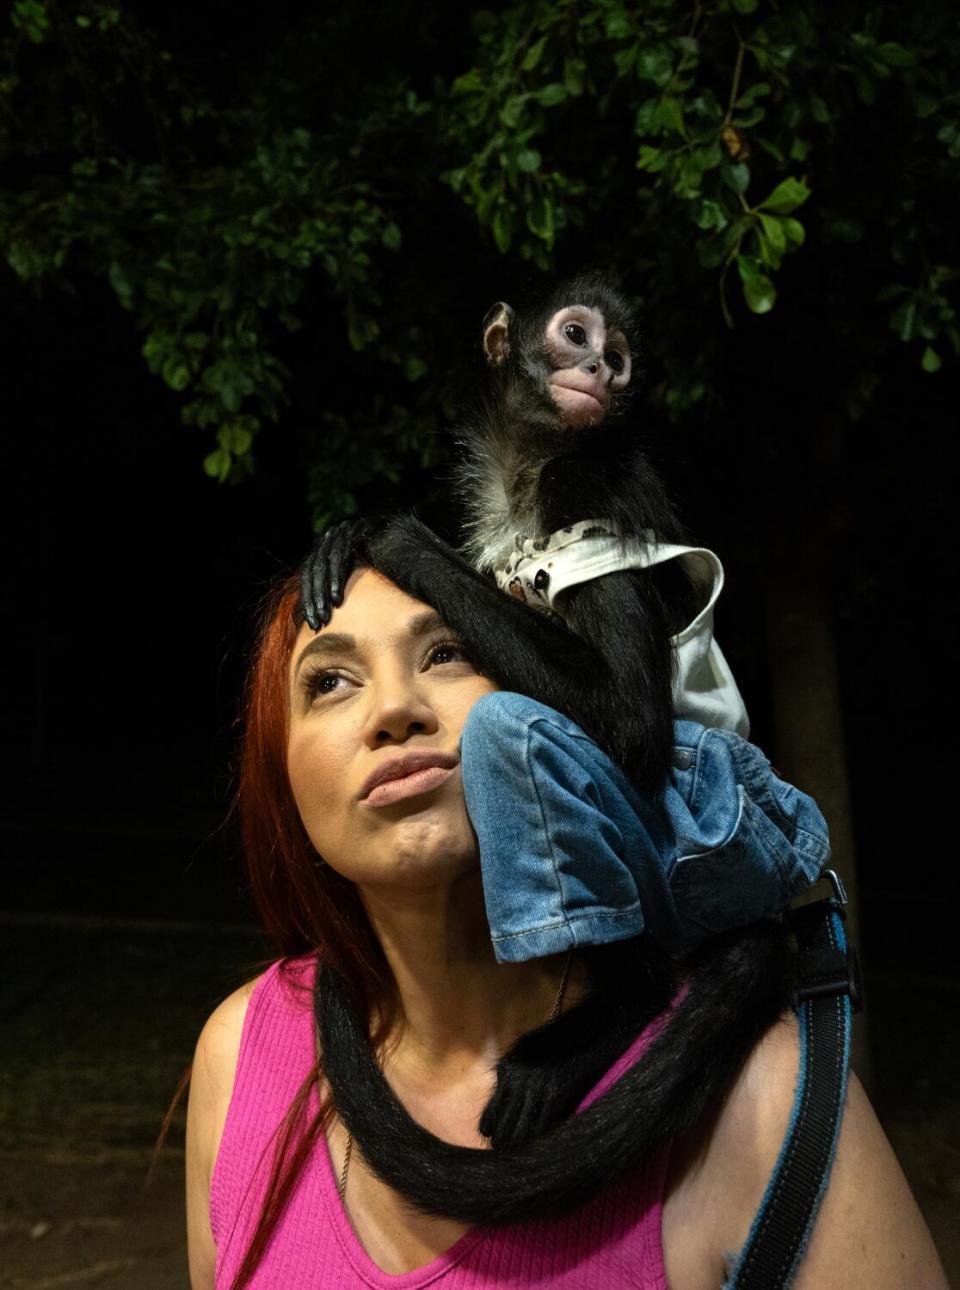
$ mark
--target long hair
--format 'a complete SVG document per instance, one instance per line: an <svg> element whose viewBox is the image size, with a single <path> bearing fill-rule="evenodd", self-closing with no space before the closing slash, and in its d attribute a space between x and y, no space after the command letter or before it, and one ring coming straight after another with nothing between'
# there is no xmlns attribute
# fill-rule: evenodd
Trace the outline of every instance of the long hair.
<svg viewBox="0 0 960 1290"><path fill-rule="evenodd" d="M390 1030L396 1015L395 982L353 884L322 862L305 832L287 775L288 667L299 628L295 615L300 596L299 579L293 575L281 578L268 591L261 608L255 650L244 693L241 753L236 801L250 891L261 922L280 959L280 970L290 988L307 989L295 973L284 971L289 960L310 952L336 968L347 982L359 1014L372 1020L371 1040L376 1049ZM320 1082L321 1066L318 1056L276 1131L274 1154L262 1208L253 1235L229 1290L241 1290L249 1284L311 1153L326 1128L334 1108L325 1100L309 1121L307 1110L311 1089ZM162 1146L175 1109L190 1079L187 1069L166 1114L154 1158Z"/></svg>

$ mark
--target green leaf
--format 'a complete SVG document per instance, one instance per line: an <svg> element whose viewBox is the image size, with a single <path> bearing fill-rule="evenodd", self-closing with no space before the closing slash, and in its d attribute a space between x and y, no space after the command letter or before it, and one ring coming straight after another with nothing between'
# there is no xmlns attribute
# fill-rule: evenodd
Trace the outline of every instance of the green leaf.
<svg viewBox="0 0 960 1290"><path fill-rule="evenodd" d="M534 148L526 148L519 151L516 155L516 162L518 169L525 173L534 173L540 170L542 162L542 157L539 151Z"/></svg>
<svg viewBox="0 0 960 1290"><path fill-rule="evenodd" d="M414 382L420 379L428 370L428 364L421 358L415 355L408 355L404 360L401 366L401 370L404 378L410 382Z"/></svg>
<svg viewBox="0 0 960 1290"><path fill-rule="evenodd" d="M742 284L744 297L748 307L753 313L762 314L772 309L776 299L776 292L773 284L754 256L737 256L737 265Z"/></svg>
<svg viewBox="0 0 960 1290"><path fill-rule="evenodd" d="M673 62L669 48L665 45L657 45L647 48L641 48L637 56L636 63L637 74L642 79L651 81L659 86L665 86L669 81L673 73Z"/></svg>
<svg viewBox="0 0 960 1290"><path fill-rule="evenodd" d="M549 195L539 194L528 209L526 217L527 226L533 233L548 245L552 245L555 231L555 213L554 204Z"/></svg>
<svg viewBox="0 0 960 1290"><path fill-rule="evenodd" d="M586 69L586 63L581 59L567 58L564 63L564 84L570 94L575 97L583 93L584 86L584 76Z"/></svg>
<svg viewBox="0 0 960 1290"><path fill-rule="evenodd" d="M613 55L613 59L618 75L623 76L631 72L635 66L639 51L639 45L632 45L625 48L617 50Z"/></svg>
<svg viewBox="0 0 960 1290"><path fill-rule="evenodd" d="M552 107L564 101L568 96L568 92L565 86L559 82L552 82L534 93L534 97L543 107Z"/></svg>
<svg viewBox="0 0 960 1290"><path fill-rule="evenodd" d="M504 254L509 250L512 238L511 219L508 211L503 206L499 206L494 215L491 227L497 250Z"/></svg>
<svg viewBox="0 0 960 1290"><path fill-rule="evenodd" d="M500 111L500 119L508 128L513 129L518 127L523 117L525 102L525 96L515 96L508 99Z"/></svg>
<svg viewBox="0 0 960 1290"><path fill-rule="evenodd" d="M726 227L728 220L726 213L720 204L712 199L706 198L701 201L697 217L697 226L704 230L720 230Z"/></svg>
<svg viewBox="0 0 960 1290"><path fill-rule="evenodd" d="M806 200L810 194L810 190L804 182L793 177L788 177L781 182L764 201L758 204L758 208L780 214L789 214Z"/></svg>
<svg viewBox="0 0 960 1290"><path fill-rule="evenodd" d="M400 248L402 241L402 236L401 231L396 223L390 222L384 228L381 235L381 239L382 243L387 249L396 251Z"/></svg>
<svg viewBox="0 0 960 1290"><path fill-rule="evenodd" d="M240 423L231 421L223 424L217 432L217 440L223 450L228 454L243 456L247 454L252 446L253 436L250 430Z"/></svg>
<svg viewBox="0 0 960 1290"><path fill-rule="evenodd" d="M190 383L190 370L179 356L172 356L164 362L162 369L162 376L166 384L173 390L182 391Z"/></svg>
<svg viewBox="0 0 960 1290"><path fill-rule="evenodd" d="M736 193L744 193L749 186L750 176L749 167L744 163L738 164L725 164L721 172L724 183Z"/></svg>
<svg viewBox="0 0 960 1290"><path fill-rule="evenodd" d="M38 44L42 43L49 28L49 17L44 0L15 0L10 15L13 26L20 31L33 43Z"/></svg>
<svg viewBox="0 0 960 1290"><path fill-rule="evenodd" d="M780 222L784 232L790 249L794 249L803 245L805 241L805 230L803 224L799 221L791 217L782 217Z"/></svg>
<svg viewBox="0 0 960 1290"><path fill-rule="evenodd" d="M657 123L682 135L686 134L682 102L677 96L667 95L661 99L657 109L656 116Z"/></svg>
<svg viewBox="0 0 960 1290"><path fill-rule="evenodd" d="M939 371L942 365L942 360L937 352L933 347L928 345L925 349L921 361L921 366L925 372L932 373Z"/></svg>
<svg viewBox="0 0 960 1290"><path fill-rule="evenodd" d="M127 309L131 308L133 297L133 287L123 266L117 261L112 261L108 271L108 280L122 306Z"/></svg>
<svg viewBox="0 0 960 1290"><path fill-rule="evenodd" d="M904 301L892 314L890 320L890 326L903 342L907 343L914 339L917 332L917 307L915 299L911 296L908 300Z"/></svg>
<svg viewBox="0 0 960 1290"><path fill-rule="evenodd" d="M778 267L779 259L785 252L787 248L787 241L786 234L781 221L778 217L760 213L758 217L763 233L763 240L768 243L776 262L773 267Z"/></svg>
<svg viewBox="0 0 960 1290"><path fill-rule="evenodd" d="M212 478L218 479L223 484L229 475L232 464L230 453L221 448L219 448L205 457L203 463L204 472Z"/></svg>
<svg viewBox="0 0 960 1290"><path fill-rule="evenodd" d="M631 35L633 28L631 22L624 9L621 8L607 14L605 20L605 32L608 37L615 40L624 39Z"/></svg>
<svg viewBox="0 0 960 1290"><path fill-rule="evenodd" d="M651 133L656 129L659 109L659 100L652 98L646 100L639 105L635 117L634 130L637 135L643 135Z"/></svg>
<svg viewBox="0 0 960 1290"><path fill-rule="evenodd" d="M637 162L637 168L653 173L657 173L663 170L667 164L668 153L649 145L642 145L639 150Z"/></svg>
<svg viewBox="0 0 960 1290"><path fill-rule="evenodd" d="M521 64L522 70L528 72L533 71L538 65L541 60L547 40L547 36L543 36L532 45L528 50Z"/></svg>
<svg viewBox="0 0 960 1290"><path fill-rule="evenodd" d="M891 67L905 68L914 66L916 62L915 54L897 42L883 42L877 48L877 53L882 62Z"/></svg>
<svg viewBox="0 0 960 1290"><path fill-rule="evenodd" d="M820 95L815 94L811 94L810 101L811 112L815 121L821 124L828 124L831 119L830 110L825 101Z"/></svg>
<svg viewBox="0 0 960 1290"><path fill-rule="evenodd" d="M754 13L758 5L758 0L732 0L733 7L738 13L746 15Z"/></svg>
<svg viewBox="0 0 960 1290"><path fill-rule="evenodd" d="M735 107L738 109L745 109L753 106L757 98L769 95L771 91L771 87L769 83L765 82L756 82L741 94L736 101Z"/></svg>

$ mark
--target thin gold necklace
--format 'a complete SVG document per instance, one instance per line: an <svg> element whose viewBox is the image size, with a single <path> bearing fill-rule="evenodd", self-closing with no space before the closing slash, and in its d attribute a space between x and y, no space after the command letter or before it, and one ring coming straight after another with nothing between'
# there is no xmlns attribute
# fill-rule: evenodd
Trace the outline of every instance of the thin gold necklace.
<svg viewBox="0 0 960 1290"><path fill-rule="evenodd" d="M353 1142L353 1135L348 1130L348 1135L343 1164L338 1185L338 1194L341 1205L343 1204L348 1170L352 1152ZM573 949L568 954L563 971L559 987L550 1018L551 1021L556 1019L560 1011L565 990L570 966L573 955Z"/></svg>

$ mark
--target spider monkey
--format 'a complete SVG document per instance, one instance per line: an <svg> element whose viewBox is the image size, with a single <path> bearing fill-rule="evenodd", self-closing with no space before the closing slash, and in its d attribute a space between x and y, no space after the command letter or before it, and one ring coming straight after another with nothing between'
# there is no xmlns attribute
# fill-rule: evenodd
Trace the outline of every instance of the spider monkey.
<svg viewBox="0 0 960 1290"><path fill-rule="evenodd" d="M544 302L519 312L500 301L484 320L483 349L490 369L475 411L459 432L467 456L457 475L466 513L464 552L481 573L503 564L519 532L537 540L583 520L602 517L620 537L678 543L685 537L666 490L626 417L636 341L632 314L622 295L601 277L589 274L559 285ZM672 636L692 619L695 592L675 561L654 567L613 572L569 588L564 594L563 618L569 631L592 647L586 652L546 624L545 616L513 614L502 600L489 599L490 614L482 622L467 608L470 646L495 657L497 679L508 666L515 688L532 695L527 670L533 659L512 667L505 655L512 641L503 631L540 634L537 646L564 675L547 702L577 719L641 789L657 790L668 772L672 741ZM322 537L304 571L303 607L309 624L316 629L339 600L349 567L353 531L349 525ZM444 602L454 594L448 585L454 564L422 529L409 556L436 580L429 592Z"/></svg>
<svg viewBox="0 0 960 1290"><path fill-rule="evenodd" d="M488 573L511 550L517 532L539 538L584 519L603 517L623 536L679 543L684 536L667 494L624 416L634 357L634 328L620 293L598 277L584 277L562 285L539 306L519 312L499 303L484 321L484 349L491 377L475 414L461 430L468 457L458 477L467 508L465 559L412 516L399 516L372 530L350 521L322 534L301 571L303 616L315 631L329 619L355 562L368 563L414 598L431 605L465 642L479 671L568 715L628 771L640 788L657 789L667 772L672 742L671 635L690 618L691 587L678 569L630 569L575 586L566 593L562 616L545 614L499 589ZM392 1094L368 1046L366 1020L353 1012L347 987L326 964L318 974L316 1008L325 1068L340 1113L374 1171L424 1211L482 1223L559 1213L584 1200L625 1170L642 1164L660 1143L691 1126L735 1076L749 1052L788 1003L789 956L783 924L775 919L706 944L685 966L687 990L649 1054L585 1114L569 1115L581 1097L674 991L675 969L649 940L590 948L591 994L568 1014L522 1037L498 1062L496 1089L479 1123L494 1151L452 1147L417 1126Z"/></svg>

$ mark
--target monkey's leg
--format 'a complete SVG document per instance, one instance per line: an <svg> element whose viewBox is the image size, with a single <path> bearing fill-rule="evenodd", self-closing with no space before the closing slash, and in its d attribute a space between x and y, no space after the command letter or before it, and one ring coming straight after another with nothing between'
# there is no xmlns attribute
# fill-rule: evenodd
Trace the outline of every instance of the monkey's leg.
<svg viewBox="0 0 960 1290"><path fill-rule="evenodd" d="M672 682L673 660L670 619L651 570L641 569L608 574L571 588L565 595L563 615L573 632L594 642L610 668L612 686L619 697L618 743L614 757L638 787L650 792L659 791L669 770L672 742L673 704Z"/></svg>

